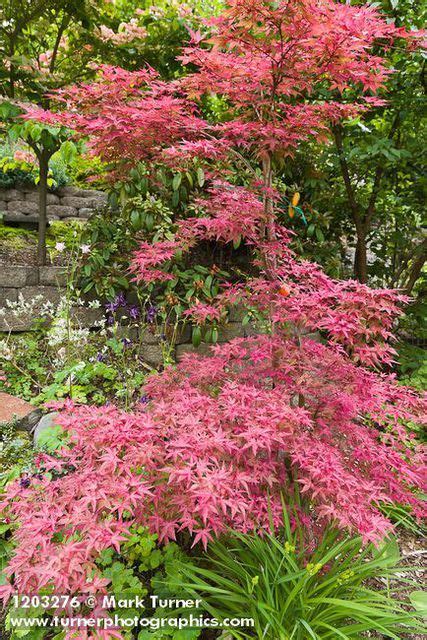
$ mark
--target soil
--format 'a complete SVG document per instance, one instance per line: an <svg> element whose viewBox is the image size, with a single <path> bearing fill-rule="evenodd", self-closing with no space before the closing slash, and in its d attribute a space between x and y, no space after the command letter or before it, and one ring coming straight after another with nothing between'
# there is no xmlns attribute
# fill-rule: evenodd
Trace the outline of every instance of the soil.
<svg viewBox="0 0 427 640"><path fill-rule="evenodd" d="M21 236L3 237L0 238L0 266L8 266L12 265L23 266L37 266L38 262L37 257L37 239L36 234L29 233ZM48 248L46 263L47 265L62 266L66 264L66 256L55 252L56 256L52 259Z"/></svg>

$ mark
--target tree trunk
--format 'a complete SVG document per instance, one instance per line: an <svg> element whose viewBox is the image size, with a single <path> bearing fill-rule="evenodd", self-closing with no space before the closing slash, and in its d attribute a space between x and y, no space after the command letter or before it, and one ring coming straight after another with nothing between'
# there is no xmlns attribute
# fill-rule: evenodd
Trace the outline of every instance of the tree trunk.
<svg viewBox="0 0 427 640"><path fill-rule="evenodd" d="M39 157L39 200L38 223L38 262L39 266L44 266L46 263L46 238L47 216L47 192L48 186L47 182L48 178L48 171L49 153L43 148Z"/></svg>
<svg viewBox="0 0 427 640"><path fill-rule="evenodd" d="M427 240L424 240L420 248L420 254L415 260L412 265L409 274L404 290L407 295L411 295L413 289L422 272L425 263L427 259Z"/></svg>
<svg viewBox="0 0 427 640"><path fill-rule="evenodd" d="M362 283L366 283L368 274L367 271L367 252L366 237L365 233L358 231L357 241L355 254L354 261L354 272L356 279Z"/></svg>
<svg viewBox="0 0 427 640"><path fill-rule="evenodd" d="M264 212L264 223L261 231L262 241L272 242L276 239L275 224L275 217L273 201L271 194L273 175L271 158L268 154L263 160L262 164L263 176L263 184L265 191L263 196ZM263 260L267 277L270 279L275 279L271 272L276 268L276 261L275 257L269 255L263 251Z"/></svg>

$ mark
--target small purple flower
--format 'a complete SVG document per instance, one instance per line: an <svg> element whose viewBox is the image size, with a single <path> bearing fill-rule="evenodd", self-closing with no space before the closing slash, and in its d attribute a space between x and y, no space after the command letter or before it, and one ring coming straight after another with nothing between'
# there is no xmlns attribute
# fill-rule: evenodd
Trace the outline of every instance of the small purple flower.
<svg viewBox="0 0 427 640"><path fill-rule="evenodd" d="M105 308L108 314L109 313L114 314L117 310L119 305L117 305L115 301L113 302L109 302L106 306L105 304Z"/></svg>
<svg viewBox="0 0 427 640"><path fill-rule="evenodd" d="M133 305L128 308L130 318L135 320L138 319L139 315L139 310L137 306L135 305Z"/></svg>
<svg viewBox="0 0 427 640"><path fill-rule="evenodd" d="M139 402L144 405L148 404L150 400L149 396L147 395L145 395L141 397Z"/></svg>
<svg viewBox="0 0 427 640"><path fill-rule="evenodd" d="M113 325L114 323L114 319L112 315L109 315L107 319L107 324L109 325Z"/></svg>
<svg viewBox="0 0 427 640"><path fill-rule="evenodd" d="M19 483L22 489L23 488L27 488L30 486L31 482L30 478L26 476L28 475L26 474L24 474L21 478Z"/></svg>
<svg viewBox="0 0 427 640"><path fill-rule="evenodd" d="M122 340L121 341L124 346L125 347L126 347L132 344L132 341L130 339L126 338L122 338Z"/></svg>
<svg viewBox="0 0 427 640"><path fill-rule="evenodd" d="M120 307L126 307L126 300L125 296L123 292L120 292L115 299L114 302L117 306L117 308Z"/></svg>
<svg viewBox="0 0 427 640"><path fill-rule="evenodd" d="M104 355L100 352L98 352L96 358L97 361L99 362L103 362L104 360Z"/></svg>
<svg viewBox="0 0 427 640"><path fill-rule="evenodd" d="M153 305L149 304L147 308L146 313L147 322L151 324L152 323L153 323L156 317L157 313L157 308Z"/></svg>

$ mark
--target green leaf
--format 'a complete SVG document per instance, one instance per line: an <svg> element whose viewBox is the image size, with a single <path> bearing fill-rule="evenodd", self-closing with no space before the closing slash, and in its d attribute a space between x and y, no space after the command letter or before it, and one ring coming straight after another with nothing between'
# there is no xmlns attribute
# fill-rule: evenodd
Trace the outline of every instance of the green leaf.
<svg viewBox="0 0 427 640"><path fill-rule="evenodd" d="M194 326L192 332L192 343L194 347L198 347L200 345L201 341L201 328L198 326Z"/></svg>
<svg viewBox="0 0 427 640"><path fill-rule="evenodd" d="M197 177L198 185L202 188L205 182L205 175L203 169L200 167L198 167L197 170Z"/></svg>
<svg viewBox="0 0 427 640"><path fill-rule="evenodd" d="M412 591L409 595L410 600L415 609L424 617L427 617L427 591Z"/></svg>
<svg viewBox="0 0 427 640"><path fill-rule="evenodd" d="M178 190L181 184L182 178L182 177L181 173L179 173L175 175L172 182L173 190L176 191Z"/></svg>
<svg viewBox="0 0 427 640"><path fill-rule="evenodd" d="M318 227L316 227L315 232L316 237L319 242L324 242L325 238L323 233L321 229Z"/></svg>

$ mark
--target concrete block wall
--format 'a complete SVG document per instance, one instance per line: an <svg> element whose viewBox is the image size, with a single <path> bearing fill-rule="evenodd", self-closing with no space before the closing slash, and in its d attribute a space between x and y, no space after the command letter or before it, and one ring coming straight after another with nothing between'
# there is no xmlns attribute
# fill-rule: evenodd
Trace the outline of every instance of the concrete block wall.
<svg viewBox="0 0 427 640"><path fill-rule="evenodd" d="M48 220L56 220L70 218L87 218L98 208L106 204L107 196L105 192L88 189L82 189L72 186L67 186L48 193L47 198L47 214ZM0 189L0 212L5 222L28 222L35 223L38 219L38 191L36 187L18 187L11 189Z"/></svg>
<svg viewBox="0 0 427 640"><path fill-rule="evenodd" d="M0 332L18 332L31 330L34 326L34 318L32 314L22 314L18 316L6 306L6 301L17 302L20 294L27 303L41 295L44 301L58 302L60 295L60 286L65 285L66 276L62 267L48 266L41 267L29 266L11 265L9 266L0 266L0 308L4 309L0 317Z"/></svg>
<svg viewBox="0 0 427 640"><path fill-rule="evenodd" d="M0 340L2 333L30 331L34 329L37 316L37 310L32 313L16 314L6 306L6 301L16 302L21 294L25 301L31 301L39 296L43 297L40 305L47 301L57 303L60 297L60 290L66 283L66 275L62 267L48 266L41 267L19 266L12 265L8 266L0 266L0 309L4 309L0 315ZM124 325L121 329L123 335L140 341L143 346L142 354L145 361L153 367L159 367L163 361L162 336L157 333L155 327L144 327L142 335L137 335L138 330L128 328ZM230 321L224 327L220 328L218 342L223 343L237 337L243 337L256 333L255 327L248 325L243 326L241 322L242 313L235 310L231 316ZM184 327L176 341L174 356L179 361L186 353L208 353L209 345L202 343L197 349L192 345L190 327ZM104 310L84 307L73 307L71 313L80 327L95 328L98 321L104 317Z"/></svg>

